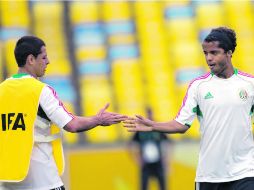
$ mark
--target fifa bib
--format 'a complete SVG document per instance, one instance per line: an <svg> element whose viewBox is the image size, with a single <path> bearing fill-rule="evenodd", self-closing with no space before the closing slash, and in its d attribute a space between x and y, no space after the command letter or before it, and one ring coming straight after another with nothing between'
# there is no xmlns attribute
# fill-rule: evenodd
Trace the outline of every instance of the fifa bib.
<svg viewBox="0 0 254 190"><path fill-rule="evenodd" d="M28 173L34 141L34 126L37 114L41 92L45 84L33 78L25 78L18 78L20 79L11 78L6 80L0 84L0 181L13 182L18 182L24 180ZM63 157L58 156L57 161L55 155L62 155L62 145L61 140L57 139L52 141L55 160L60 174L63 170Z"/></svg>

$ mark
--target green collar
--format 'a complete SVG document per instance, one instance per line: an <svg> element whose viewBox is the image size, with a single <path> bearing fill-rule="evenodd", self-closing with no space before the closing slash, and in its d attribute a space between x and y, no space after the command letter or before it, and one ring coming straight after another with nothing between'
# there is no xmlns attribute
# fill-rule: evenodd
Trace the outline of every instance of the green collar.
<svg viewBox="0 0 254 190"><path fill-rule="evenodd" d="M24 73L17 73L19 74L15 74L11 77L16 78L20 78L24 76L28 76L30 74Z"/></svg>
<svg viewBox="0 0 254 190"><path fill-rule="evenodd" d="M237 75L238 73L238 69L234 68L234 74ZM211 75L214 76L214 74L215 73L211 72Z"/></svg>
<svg viewBox="0 0 254 190"><path fill-rule="evenodd" d="M238 73L238 69L234 68L234 74L237 75Z"/></svg>

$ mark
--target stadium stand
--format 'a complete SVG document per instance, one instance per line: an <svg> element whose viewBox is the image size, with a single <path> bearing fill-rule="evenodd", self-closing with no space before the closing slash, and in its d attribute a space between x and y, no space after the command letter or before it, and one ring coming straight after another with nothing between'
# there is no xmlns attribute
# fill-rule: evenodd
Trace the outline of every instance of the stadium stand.
<svg viewBox="0 0 254 190"><path fill-rule="evenodd" d="M175 95L174 75L168 73L173 73L173 67L171 67L171 61L169 56L166 33L164 22L162 4L159 2L146 2L136 1L134 3L135 17L137 29L137 35L139 43L140 51L140 57L142 69L144 73L144 77L146 89L146 102L153 111L155 120L162 120L173 116L175 109ZM167 111L164 111L166 107Z"/></svg>
<svg viewBox="0 0 254 190"><path fill-rule="evenodd" d="M165 12L165 23L166 21L168 39L170 43L169 48L170 55L172 60L172 67L174 68L176 88L175 90L178 96L176 97L177 105L181 105L181 103L188 87L189 82L193 79L203 74L204 72L204 68L202 64L202 58L201 49L198 38L197 22L195 19L195 8L191 4L187 3L177 4L171 3L166 5ZM198 125L193 125L189 131L184 135L173 135L179 138L190 138L195 139L199 137L198 132Z"/></svg>
<svg viewBox="0 0 254 190"><path fill-rule="evenodd" d="M254 32L253 34L254 28L254 24L253 20L254 16L253 9L253 2L249 1L242 1L238 3L234 1L231 1L225 0L223 6L224 4L226 14L229 16L228 24L233 28L236 30L238 36L238 40L237 42L238 46L236 49L236 55L233 56L234 59L237 67L245 71L251 72L253 75L253 68L254 68L253 64L250 64L254 61L254 57L252 51L254 47Z"/></svg>
<svg viewBox="0 0 254 190"><path fill-rule="evenodd" d="M55 88L60 97L71 111L84 115L92 115L107 102L111 103L110 110L130 115L138 114L145 115L145 107L150 107L154 113L154 120L166 120L175 116L180 106L188 84L192 79L204 73L207 69L201 48L200 43L211 28L223 25L231 27L236 30L238 37L238 46L233 57L234 65L239 69L252 73L254 57L252 51L254 47L254 15L253 11L254 5L253 1L237 1L225 0L203 1L199 0L163 1L118 1L113 3L109 1L30 1L26 0L22 1L0 1L0 81L15 73L17 69L13 54L13 50L16 40L23 35L32 34L37 35L45 40L51 64L49 65L46 77L42 79ZM100 128L82 135L64 135L67 144L73 145L81 141L86 141L90 143L115 142L128 140L129 135L120 125L105 129ZM187 135L175 136L175 140L186 139L198 139L199 137L196 121Z"/></svg>
<svg viewBox="0 0 254 190"><path fill-rule="evenodd" d="M54 87L66 106L71 112L83 115L93 115L108 102L110 103L109 111L115 111L132 116L136 114L145 115L145 108L150 107L153 111L154 120L163 121L174 118L180 106L184 95L191 80L209 70L206 65L200 43L212 28L220 26L227 26L233 28L237 33L237 47L233 57L235 67L254 75L254 21L254 0L237 1L231 0L199 0L131 1L127 0L119 1L66 1L52 0L48 1L26 0L12 1L0 0L0 82L15 73L17 69L13 53L14 47L17 39L24 35L36 35L40 37L46 42L50 63L43 81ZM131 136L120 124L106 128L99 127L93 130L81 134L64 133L65 145L72 147L65 150L67 165L65 176L67 189L99 189L105 187L109 189L138 189L138 167L130 158L124 146ZM198 148L197 141L200 137L197 119L185 135L169 135L175 141L174 148L168 170L169 189L174 190L178 189L190 190L193 186ZM158 189L152 184L151 190ZM102 180L98 183L98 175ZM89 177L84 179L84 174Z"/></svg>
<svg viewBox="0 0 254 190"><path fill-rule="evenodd" d="M1 28L0 33L1 41L3 42L2 47L3 57L4 67L6 67L6 70L7 76L11 76L13 74L17 72L17 68L14 55L13 50L14 49L16 40L20 37L29 33L30 20L29 13L29 2L27 1L17 1L19 2L11 1L0 1L0 18Z"/></svg>
<svg viewBox="0 0 254 190"><path fill-rule="evenodd" d="M4 75L3 68L4 70L3 61L3 57L2 53L3 53L2 47L2 43L0 39L0 82L3 81L4 77Z"/></svg>
<svg viewBox="0 0 254 190"><path fill-rule="evenodd" d="M130 7L132 5L127 1L123 1L115 3L105 2L104 1L102 5L103 9L103 13L102 18L105 25L105 31L107 36L108 54L108 60L110 60L111 66L111 71L110 76L113 84L118 111L124 114L131 115L135 113L139 113L144 114L145 106L144 96L144 92L141 80L142 80L142 75L140 66L139 61L139 48L137 44L136 37L135 25ZM121 134L121 138L126 140L131 134L124 129L120 127Z"/></svg>
<svg viewBox="0 0 254 190"><path fill-rule="evenodd" d="M112 88L109 75L110 65L107 59L106 38L103 28L103 25L100 21L98 9L102 7L96 2L77 2L69 2L70 10L70 24L71 22L75 51L75 55L77 64L80 88L81 105L82 109L82 114L87 115L91 115L96 114L96 111L103 107L105 103L110 102L111 104L109 110L114 111L113 91ZM92 131L85 133L87 141L92 143L107 142L115 142L119 136L117 128L116 126L105 130L98 128ZM76 13L82 12L86 14L84 15Z"/></svg>

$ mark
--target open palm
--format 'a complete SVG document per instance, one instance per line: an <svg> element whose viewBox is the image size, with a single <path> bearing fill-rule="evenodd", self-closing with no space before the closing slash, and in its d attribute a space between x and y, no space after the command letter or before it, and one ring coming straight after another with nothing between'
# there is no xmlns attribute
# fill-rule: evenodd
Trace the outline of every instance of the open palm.
<svg viewBox="0 0 254 190"><path fill-rule="evenodd" d="M139 115L135 115L137 116L134 118L130 117L126 120L123 122L123 126L127 128L129 132L135 132L139 131L146 132L152 131L152 128L151 128L153 124L153 121L143 117Z"/></svg>

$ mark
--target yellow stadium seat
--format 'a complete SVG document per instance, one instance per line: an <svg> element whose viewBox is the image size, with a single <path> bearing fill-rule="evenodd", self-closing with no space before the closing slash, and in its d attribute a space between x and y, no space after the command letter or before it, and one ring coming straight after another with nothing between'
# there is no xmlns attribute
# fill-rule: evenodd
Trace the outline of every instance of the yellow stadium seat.
<svg viewBox="0 0 254 190"><path fill-rule="evenodd" d="M108 1L103 1L102 5L103 11L103 20L108 21L126 20L129 20L131 17L129 5L129 2L127 1L114 1L116 2Z"/></svg>
<svg viewBox="0 0 254 190"><path fill-rule="evenodd" d="M14 50L16 43L16 39L11 39L6 41L5 41L3 45L5 61L7 70L7 77L13 76L12 75L17 73L18 69L14 54Z"/></svg>
<svg viewBox="0 0 254 190"><path fill-rule="evenodd" d="M80 79L80 86L81 100L84 114L88 115L93 114L94 114L98 107L101 107L108 102L112 104L109 109L113 109L114 107L112 100L113 96L111 87L109 82L109 78L105 75L88 75L90 76L85 76Z"/></svg>
<svg viewBox="0 0 254 190"><path fill-rule="evenodd" d="M149 98L149 104L154 111L155 112L154 115L155 119L162 120L168 119L170 116L173 117L175 112L175 99L176 95L174 86L170 85L171 84L167 81L161 81L160 83L159 79L157 83L148 83L147 90L147 94L146 96L148 100ZM163 105L164 103L164 107L163 109Z"/></svg>
<svg viewBox="0 0 254 190"><path fill-rule="evenodd" d="M50 59L50 63L47 67L47 76L70 76L71 74L71 68L69 62L69 60L67 59L52 59L48 58Z"/></svg>
<svg viewBox="0 0 254 190"><path fill-rule="evenodd" d="M111 74L112 80L117 90L119 85L120 88L122 86L123 88L127 86L128 87L132 87L134 91L135 90L138 89L142 89L142 80L141 69L138 61L134 59L135 60L119 60L112 63L112 70ZM127 93L129 92L124 92Z"/></svg>
<svg viewBox="0 0 254 190"><path fill-rule="evenodd" d="M238 60L239 62L240 67L238 68L240 69L244 72L250 73L250 74L254 75L254 65L250 63L253 63L254 59L254 56L250 54L248 55L240 56Z"/></svg>
<svg viewBox="0 0 254 190"><path fill-rule="evenodd" d="M0 82L4 80L3 71L4 66L3 63L3 49L2 45L3 47L1 40L0 42Z"/></svg>
<svg viewBox="0 0 254 190"><path fill-rule="evenodd" d="M216 3L201 3L197 5L196 10L196 17L199 28L203 29L216 27L220 26L224 26L226 21L225 18L225 11L223 7L220 3Z"/></svg>
<svg viewBox="0 0 254 190"><path fill-rule="evenodd" d="M153 32L152 31L148 32L144 31L138 31L140 32L139 37L140 42L142 46L142 48L147 48L145 49L151 48L155 49L156 48L160 48L162 45L162 48L165 47L166 43L166 36L164 32L164 30L160 29L162 30L157 30ZM158 33L162 35L157 35ZM148 39L150 40L147 40Z"/></svg>
<svg viewBox="0 0 254 190"><path fill-rule="evenodd" d="M165 33L165 28L162 22L161 23L159 19L158 19L151 21L152 20L147 21L147 20L139 22L137 22L137 26L138 34L139 38L147 39L147 37L151 37L149 39L153 41L156 41L156 39L160 39L161 37L160 35L162 35ZM159 35L157 34L161 34Z"/></svg>
<svg viewBox="0 0 254 190"><path fill-rule="evenodd" d="M191 0L184 0L174 1L170 0L166 0L164 1L165 7L176 6L180 6L189 5L191 2Z"/></svg>
<svg viewBox="0 0 254 190"><path fill-rule="evenodd" d="M69 145L72 145L78 142L79 138L78 140L79 137L77 133L72 133L64 131L63 134L63 138L65 143ZM69 102L63 102L64 105L67 110L73 114L75 113L74 110L74 109L73 105Z"/></svg>
<svg viewBox="0 0 254 190"><path fill-rule="evenodd" d="M112 69L111 76L115 91L115 96L117 101L118 109L119 112L127 115L140 114L144 115L145 111L146 100L145 96L144 87L142 81L141 69L139 63L140 62L136 59L128 59L124 60L117 60L112 63ZM128 139L130 135L125 129L121 128L121 130L122 138L126 140Z"/></svg>
<svg viewBox="0 0 254 190"><path fill-rule="evenodd" d="M102 127L98 127L92 130L88 131L84 134L87 141L87 142L92 143L113 143L120 139L119 127L121 126L117 125L115 125L107 128Z"/></svg>
<svg viewBox="0 0 254 190"><path fill-rule="evenodd" d="M2 27L8 27L25 28L29 28L30 22L29 11L28 2L27 0L23 0L21 1L0 1L0 19Z"/></svg>
<svg viewBox="0 0 254 190"><path fill-rule="evenodd" d="M95 76L91 76L83 77L81 80L81 90L80 88L81 94L81 99L83 111L84 115L95 115L106 103L110 103L110 107L109 107L108 111L113 110L114 110L114 106L112 90L108 80L107 76L103 75L104 76L99 76L93 75ZM92 143L109 142L113 142L117 140L118 136L117 128L115 127L111 127L106 129L100 128L95 129L91 131L85 133L87 141Z"/></svg>
<svg viewBox="0 0 254 190"><path fill-rule="evenodd" d="M145 21L160 20L163 18L163 6L162 2L154 1L135 1L134 4L136 18L137 20L135 21L139 22L139 20Z"/></svg>
<svg viewBox="0 0 254 190"><path fill-rule="evenodd" d="M229 18L234 17L234 18L239 16L242 17L249 15L251 15L253 12L253 6L251 1L250 0L240 1L224 0L223 0L223 4L226 10L227 15L228 13Z"/></svg>
<svg viewBox="0 0 254 190"><path fill-rule="evenodd" d="M118 44L134 44L136 40L135 37L135 35L131 34L115 34L110 36L109 36L108 40L109 44L113 45Z"/></svg>
<svg viewBox="0 0 254 190"><path fill-rule="evenodd" d="M224 0L224 4L223 2L226 12L227 16L228 15L230 27L234 28L237 32L238 36L241 35L240 38L245 35L246 32L254 29L253 16L254 18L253 10L253 6L251 1L243 1L237 2L239 1L234 1Z"/></svg>
<svg viewBox="0 0 254 190"><path fill-rule="evenodd" d="M99 20L98 9L99 3L95 1L88 1L84 2L78 1L71 1L70 3L69 1L70 13L70 18L72 25L75 25L83 23L96 22Z"/></svg>
<svg viewBox="0 0 254 190"><path fill-rule="evenodd" d="M141 53L142 58L143 56L144 64L155 64L155 62L160 65L167 65L169 61L169 53L166 44L162 43L157 43L159 44L152 46L154 45L149 45L146 43L140 45L141 48L142 46Z"/></svg>
<svg viewBox="0 0 254 190"><path fill-rule="evenodd" d="M104 46L85 46L78 48L76 51L76 57L78 61L91 60L99 60L104 59L106 58L106 54L107 54L106 50Z"/></svg>
<svg viewBox="0 0 254 190"><path fill-rule="evenodd" d="M176 44L171 47L172 58L174 59L175 66L178 67L188 67L203 66L202 63L202 59L204 59L204 57L202 54L202 50L200 45L197 41L193 41L193 42L184 43L180 43Z"/></svg>
<svg viewBox="0 0 254 190"><path fill-rule="evenodd" d="M145 116L146 110L145 112L146 108L146 104L144 104L144 100L142 101L132 99L134 100L130 101L127 101L119 102L118 111L119 113L124 114L130 116L135 116L137 114Z"/></svg>
<svg viewBox="0 0 254 190"><path fill-rule="evenodd" d="M63 3L60 1L49 2L45 1L46 2L39 1L38 3L37 1L32 4L32 8L34 19L34 34L38 36L44 40L46 44L50 63L51 63L48 68L48 75L67 76L71 76L71 65L70 65L66 39L65 35L64 24L64 10Z"/></svg>
<svg viewBox="0 0 254 190"><path fill-rule="evenodd" d="M160 80L164 80L164 77L165 75L167 80L174 81L173 71L174 71L171 64L165 60L161 59L155 60L157 59L152 59L151 61L147 61L143 63L143 71L147 79L145 79L149 82L157 81L157 79ZM157 78L151 78L151 76L155 76Z"/></svg>
<svg viewBox="0 0 254 190"><path fill-rule="evenodd" d="M166 91L162 88L162 90L154 88L153 88L151 93L153 93L152 100L151 98L150 106L153 111L153 115L155 120L158 121L167 121L173 119L175 116L174 111L175 113L175 106L174 99L170 98L169 94L170 93L166 92L168 95L169 96L163 95L160 94Z"/></svg>
<svg viewBox="0 0 254 190"><path fill-rule="evenodd" d="M254 58L252 51L254 47L254 37L245 38L243 35L241 38L237 38L240 40L238 40L236 50L233 55L233 63L235 67L245 72L249 72L253 74L253 64L251 64Z"/></svg>
<svg viewBox="0 0 254 190"><path fill-rule="evenodd" d="M183 18L181 19L176 19L168 20L166 23L168 38L168 39L171 43L175 43L184 42L188 43L188 41L197 41L198 38L197 25L195 18Z"/></svg>

